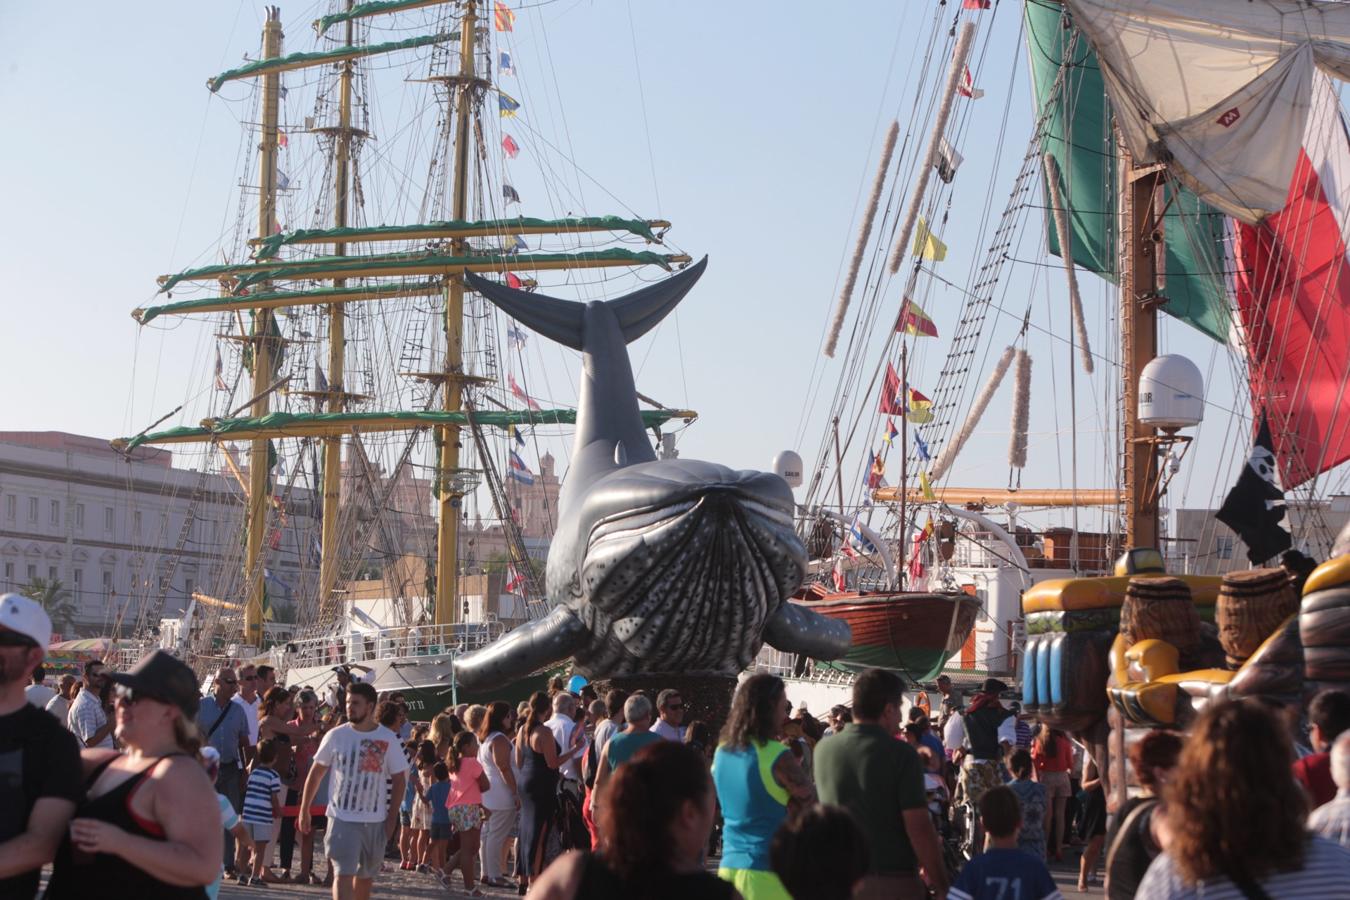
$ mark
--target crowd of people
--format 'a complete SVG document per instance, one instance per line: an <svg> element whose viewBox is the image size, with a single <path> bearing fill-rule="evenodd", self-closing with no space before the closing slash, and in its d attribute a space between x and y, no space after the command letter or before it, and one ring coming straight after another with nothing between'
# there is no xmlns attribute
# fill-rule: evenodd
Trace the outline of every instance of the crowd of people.
<svg viewBox="0 0 1350 900"><path fill-rule="evenodd" d="M559 679L522 703L461 704L414 724L399 693L382 696L359 675L342 668L327 691L280 687L270 667L243 665L214 672L204 697L192 669L161 650L122 673L94 663L48 687L41 663L52 626L37 603L5 594L0 609L0 897L34 897L50 863L45 897L214 898L221 882L329 884L334 898L368 897L381 872L409 869L473 897L486 885L546 899L699 897L755 900L1060 897L1048 867L1072 840L1082 845L1079 888L1088 887L1102 858L1110 897L1251 899L1334 897L1350 883L1350 694L1323 691L1309 705L1307 746L1281 710L1256 701L1215 702L1200 714L1187 736L1158 729L1129 745L1130 764L1139 785L1125 805L1111 811L1093 760L1070 735L1027 723L993 678L968 700L943 679L936 711L890 671L868 670L854 680L851 704L832 707L823 723L789 701L784 681L763 673L742 680L718 735L703 721L687 721L679 692L568 691ZM977 813L978 841L970 860L957 866L944 843L951 810L961 804Z"/></svg>

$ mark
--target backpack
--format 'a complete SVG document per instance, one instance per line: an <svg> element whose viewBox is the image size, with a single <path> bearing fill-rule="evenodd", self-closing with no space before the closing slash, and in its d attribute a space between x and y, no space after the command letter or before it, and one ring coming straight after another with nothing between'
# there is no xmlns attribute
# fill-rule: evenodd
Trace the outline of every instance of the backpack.
<svg viewBox="0 0 1350 900"><path fill-rule="evenodd" d="M581 769L582 780L587 789L593 789L598 771L600 760L596 741L591 740L583 757Z"/></svg>

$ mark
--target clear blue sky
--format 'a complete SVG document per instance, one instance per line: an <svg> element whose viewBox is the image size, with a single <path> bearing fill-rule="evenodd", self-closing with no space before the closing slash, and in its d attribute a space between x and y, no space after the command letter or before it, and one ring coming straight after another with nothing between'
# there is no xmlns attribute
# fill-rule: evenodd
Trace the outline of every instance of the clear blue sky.
<svg viewBox="0 0 1350 900"><path fill-rule="evenodd" d="M673 220L672 241L695 256L710 255L709 272L672 322L632 348L639 389L670 405L689 405L703 416L680 440L682 454L762 469L780 448L799 448L810 467L825 426L821 403L798 431L841 270L854 241L859 196L871 179L882 132L893 116L920 136L928 125L909 118L934 3L857 2L840 8L821 4L596 2L522 5L509 44L520 72L514 93L525 102L519 129L565 139L580 168L632 211ZM140 330L128 312L154 298L156 275L215 259L214 245L235 214L244 101L238 85L209 95L204 80L257 50L263 3L0 4L0 102L10 127L0 150L7 214L0 221L0 265L5 273L10 327L0 330L0 355L8 371L5 428L66 430L109 437L139 430L209 384L209 327L204 321ZM996 221L1032 126L1017 3L982 14L975 77L987 94L969 110L958 145L967 159L955 186L942 274L963 286L990 236L977 230L986 203ZM990 318L996 348L1011 340L1030 296L1036 329L1030 345L1034 361L1032 462L1022 480L1027 486L1068 486L1067 315L1062 276L1055 270L1014 265L1002 300L1012 314ZM1222 409L1233 405L1225 351L1168 322L1163 347L1189 353L1216 381L1200 447L1178 482L1192 506L1223 492L1236 469L1234 427ZM1079 380L1080 484L1101 486L1109 451L1098 410L1115 391L1107 369ZM1005 386L984 427L948 483L1005 484L1009 386ZM545 179L525 153L515 177L526 215L622 213L594 183L583 179L584 208L541 205ZM925 301L944 336L916 356L914 384L931 389L959 312L959 289L935 285ZM530 377L540 393L567 403L577 358L542 353ZM289 51L315 48L310 22L327 5L291 3L282 6ZM1083 276L1091 330L1098 343L1108 338L1112 295L1095 277ZM398 99L375 97L377 136L393 142ZM1028 227L1018 256L1041 260L1039 228ZM824 369L824 393L833 389L839 362ZM181 421L200 419L200 395ZM960 4L951 2L940 13L948 23ZM885 292L898 305L899 282ZM993 159L1003 130L1003 158Z"/></svg>

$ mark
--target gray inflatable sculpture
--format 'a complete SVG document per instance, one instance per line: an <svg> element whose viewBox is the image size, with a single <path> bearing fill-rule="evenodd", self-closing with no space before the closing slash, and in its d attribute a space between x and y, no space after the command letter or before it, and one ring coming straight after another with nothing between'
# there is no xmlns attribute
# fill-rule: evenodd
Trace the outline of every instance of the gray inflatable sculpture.
<svg viewBox="0 0 1350 900"><path fill-rule="evenodd" d="M548 556L546 588L556 608L543 619L514 630L493 645L457 658L456 677L467 688L493 688L571 656L580 672L596 678L640 673L734 674L748 666L765 642L781 650L827 660L845 654L851 641L848 626L786 602L805 574L805 548L793 529L791 489L779 476L697 461L657 459L642 425L626 344L648 332L676 306L705 270L706 259L665 281L610 302L579 303L522 292L467 274L467 284L514 318L547 337L585 354L572 462L560 493L558 526Z"/></svg>

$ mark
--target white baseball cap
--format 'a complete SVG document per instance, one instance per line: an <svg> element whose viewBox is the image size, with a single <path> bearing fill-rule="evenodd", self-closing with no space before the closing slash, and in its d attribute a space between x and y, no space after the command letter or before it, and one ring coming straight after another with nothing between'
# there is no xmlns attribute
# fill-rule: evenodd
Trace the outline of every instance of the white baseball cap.
<svg viewBox="0 0 1350 900"><path fill-rule="evenodd" d="M52 625L49 616L38 603L17 593L8 593L0 596L0 627L25 635L38 644L45 652L51 640Z"/></svg>

